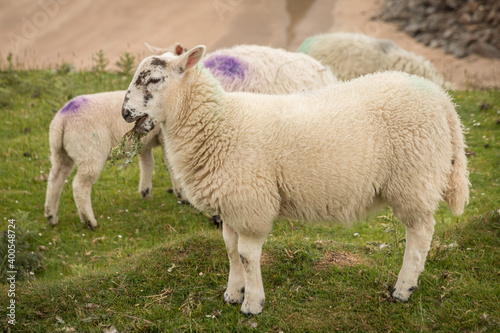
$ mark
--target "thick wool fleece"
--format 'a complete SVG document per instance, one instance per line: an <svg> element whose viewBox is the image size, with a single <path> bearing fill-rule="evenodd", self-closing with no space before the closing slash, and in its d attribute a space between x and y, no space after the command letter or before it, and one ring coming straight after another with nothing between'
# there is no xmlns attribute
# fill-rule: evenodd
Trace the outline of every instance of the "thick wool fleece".
<svg viewBox="0 0 500 333"><path fill-rule="evenodd" d="M460 213L468 197L468 185L463 137L458 117L449 96L436 85L422 78L398 72L387 72L363 77L341 85L332 85L314 92L284 96L275 96L240 93L225 93L214 78L204 70L197 68L190 74L197 83L179 87L179 95L194 96L189 104L201 106L193 109L186 104L168 112L165 131L174 170L181 180L190 201L199 208L217 213L238 232L249 233L267 232L278 215L308 220L337 220L347 222L357 219L379 203L390 203L396 214L405 224L412 224L423 214L432 213L444 195L456 213ZM165 105L172 105L173 101L167 100Z"/></svg>
<svg viewBox="0 0 500 333"><path fill-rule="evenodd" d="M324 34L307 38L299 48L298 51L309 55L318 60L323 64L330 67L335 75L341 80L349 80L363 75L380 71L391 70L401 71L424 77L442 86L448 84L439 73L432 63L421 56L403 49L390 40L379 39L366 35L358 33L342 33L336 33Z"/></svg>
<svg viewBox="0 0 500 333"><path fill-rule="evenodd" d="M317 60L303 53L289 52L285 50L255 45L238 45L231 48L217 50L207 55L203 61L204 66L210 70L212 74L221 84L224 90L231 92L240 91L274 94L286 94L313 90L337 81L331 71Z"/></svg>

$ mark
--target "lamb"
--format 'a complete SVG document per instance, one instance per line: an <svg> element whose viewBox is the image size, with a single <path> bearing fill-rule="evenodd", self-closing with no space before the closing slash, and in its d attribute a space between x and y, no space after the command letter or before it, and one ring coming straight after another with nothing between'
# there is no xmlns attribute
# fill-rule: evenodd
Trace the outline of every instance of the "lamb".
<svg viewBox="0 0 500 333"><path fill-rule="evenodd" d="M45 216L52 226L58 223L58 208L64 182L76 163L78 170L73 182L73 193L81 220L92 229L98 226L91 204L91 187L99 176L111 149L132 127L120 121L121 107L126 91L117 91L90 95L78 96L70 101L57 113L50 126L50 141L52 166L48 181L45 209ZM221 83L224 89L230 91L250 91L275 94L282 94L318 88L337 81L330 70L309 56L256 45L241 45L228 49L218 50L207 56L204 62L206 66ZM139 159L141 171L139 191L145 199L150 197L152 189L152 174L154 163L152 149L163 142L158 128L143 139L144 145ZM174 173L171 173L173 192L184 202L185 198ZM162 53L166 50L147 45L153 54ZM184 49L177 43L173 48L179 55ZM168 165L168 158L164 150L164 157Z"/></svg>
<svg viewBox="0 0 500 333"><path fill-rule="evenodd" d="M73 98L57 113L50 125L49 136L52 168L49 174L44 215L52 226L58 224L58 206L64 183L76 163L77 171L73 181L73 195L79 213L80 219L92 229L98 226L91 204L91 187L99 176L104 166L110 151L132 127L128 124L118 121L121 113L121 105L125 96L125 91L114 91L80 96ZM149 197L151 191L152 175L154 160L152 149L160 144L163 137L159 135L159 127L143 139L143 148L139 157L139 161L141 172L139 190L144 198Z"/></svg>
<svg viewBox="0 0 500 333"><path fill-rule="evenodd" d="M297 51L307 54L320 61L325 65L329 66L337 77L342 80L349 80L367 74L387 70L398 70L424 77L442 86L447 86L449 85L439 73L432 63L421 56L403 49L390 40L383 39L379 39L360 33L354 33L340 32L319 35L307 38Z"/></svg>
<svg viewBox="0 0 500 333"><path fill-rule="evenodd" d="M230 264L228 283L223 299L230 303L242 303L241 311L246 314L257 314L262 311L265 299L260 268L262 246L277 216L310 221L334 220L348 223L388 204L406 227L406 248L402 267L392 294L394 298L406 302L417 286L418 277L423 270L434 229L433 213L443 198L454 213L461 214L468 199L469 185L464 139L459 118L450 97L437 85L423 78L400 72L381 72L309 92L286 95L270 95L224 91L220 83L199 63L206 49L201 44L178 57L170 53L146 58L141 62L126 94L121 114L128 123L136 121L138 131L146 133L160 126L172 168L178 177L189 201L200 210L220 215L223 221L223 235Z"/></svg>

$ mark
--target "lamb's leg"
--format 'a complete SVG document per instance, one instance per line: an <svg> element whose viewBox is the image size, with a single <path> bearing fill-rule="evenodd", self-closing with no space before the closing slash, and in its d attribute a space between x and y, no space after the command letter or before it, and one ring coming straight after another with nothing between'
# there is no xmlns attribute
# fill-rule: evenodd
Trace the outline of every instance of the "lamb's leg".
<svg viewBox="0 0 500 333"><path fill-rule="evenodd" d="M245 271L245 286L244 301L240 310L245 314L253 314L251 315L261 314L265 300L265 295L263 287L260 265L260 261L262 246L266 238L265 236L258 238L259 237L245 236L240 234L238 241L238 249L241 261Z"/></svg>
<svg viewBox="0 0 500 333"><path fill-rule="evenodd" d="M94 229L98 227L98 224L94 216L91 203L91 189L93 184L97 179L100 172L92 172L86 173L78 167L78 169L73 182L73 193L74 197L79 213L80 218L82 222L88 225L90 229Z"/></svg>
<svg viewBox="0 0 500 333"><path fill-rule="evenodd" d="M149 147L144 149L143 150L139 157L140 174L140 178L139 191L144 199L150 198L152 189L152 175L154 167L154 159L153 150Z"/></svg>
<svg viewBox="0 0 500 333"><path fill-rule="evenodd" d="M53 153L52 158L52 165L48 180L44 214L50 224L55 225L59 223L58 216L58 208L63 186L66 179L73 169L74 163L72 159L63 151L59 152Z"/></svg>
<svg viewBox="0 0 500 333"><path fill-rule="evenodd" d="M406 230L406 246L402 268L398 276L397 282L393 291L391 292L393 297L401 301L406 302L414 291L417 289L418 283L418 278L420 274L424 269L427 254L429 250L434 230L435 221L432 215L430 215L420 221L407 225Z"/></svg>
<svg viewBox="0 0 500 333"><path fill-rule="evenodd" d="M238 234L225 224L223 226L223 235L230 264L230 268L227 288L224 294L224 301L231 303L242 303L245 290L245 273L238 249Z"/></svg>

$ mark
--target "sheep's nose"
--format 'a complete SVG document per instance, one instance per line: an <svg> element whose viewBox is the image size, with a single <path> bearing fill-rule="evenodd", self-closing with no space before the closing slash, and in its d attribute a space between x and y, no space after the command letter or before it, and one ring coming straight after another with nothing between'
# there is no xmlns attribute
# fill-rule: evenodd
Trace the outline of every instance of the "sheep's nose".
<svg viewBox="0 0 500 333"><path fill-rule="evenodd" d="M122 108L122 117L127 121L131 114L132 113L128 110L124 108Z"/></svg>

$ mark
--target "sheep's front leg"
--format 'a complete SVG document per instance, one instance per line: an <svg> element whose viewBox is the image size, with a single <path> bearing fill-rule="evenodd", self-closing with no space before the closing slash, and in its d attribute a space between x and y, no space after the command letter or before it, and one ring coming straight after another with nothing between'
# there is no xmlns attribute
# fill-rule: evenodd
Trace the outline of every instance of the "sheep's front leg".
<svg viewBox="0 0 500 333"><path fill-rule="evenodd" d="M173 171L173 169L170 164L170 163L165 145L166 144L162 144L162 147L164 159L170 174L172 187L167 190L169 193L173 193L174 194L180 199L180 203L184 204L188 204L189 203L184 194L180 185L180 182Z"/></svg>
<svg viewBox="0 0 500 333"><path fill-rule="evenodd" d="M414 224L406 227L406 246L402 268L398 276L397 282L393 291L391 292L393 297L401 301L406 302L414 291L417 289L419 276L424 269L427 254L429 250L434 230L435 221L432 215Z"/></svg>
<svg viewBox="0 0 500 333"><path fill-rule="evenodd" d="M227 224L223 224L223 235L230 264L230 269L227 288L224 294L224 301L231 303L242 303L245 290L245 272L238 250L238 236Z"/></svg>
<svg viewBox="0 0 500 333"><path fill-rule="evenodd" d="M250 314L255 315L261 313L265 302L265 295L263 287L260 264L260 259L262 250L262 246L266 237L254 237L239 235L238 246L238 250L245 272L245 284L244 301L240 310L245 314Z"/></svg>
<svg viewBox="0 0 500 333"><path fill-rule="evenodd" d="M154 167L154 159L153 152L151 148L147 148L142 151L139 157L140 173L140 178L139 191L144 199L150 198L152 190L152 175Z"/></svg>

